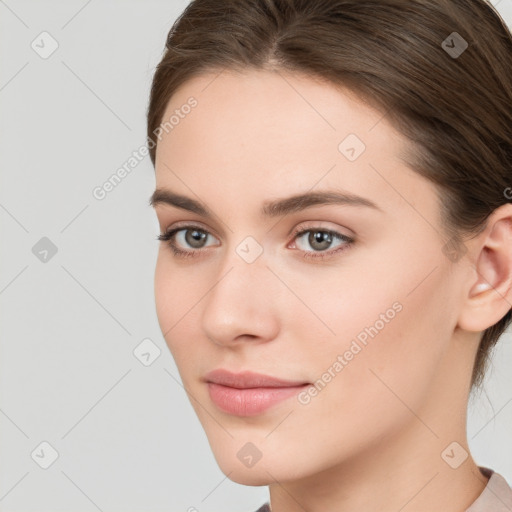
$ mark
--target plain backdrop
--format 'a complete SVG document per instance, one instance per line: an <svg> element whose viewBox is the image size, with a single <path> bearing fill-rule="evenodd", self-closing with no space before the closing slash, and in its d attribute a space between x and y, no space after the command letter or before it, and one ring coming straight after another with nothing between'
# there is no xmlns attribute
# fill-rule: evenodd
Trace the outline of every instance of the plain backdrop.
<svg viewBox="0 0 512 512"><path fill-rule="evenodd" d="M267 487L245 487L232 482L218 469L204 433L180 383L177 370L158 327L153 296L153 276L158 245L156 216L147 203L155 185L154 171L148 156L138 163L117 187L100 200L92 194L145 143L145 116L152 73L162 54L168 29L186 6L186 0L82 0L52 1L0 0L0 148L1 170L0 203L1 240L0 307L2 333L0 364L0 512L84 512L195 511L253 512L269 497ZM477 463L495 469L512 482L512 335L502 336L482 394L471 403L468 429L470 447ZM508 24L512 25L512 0L495 1ZM133 351L143 342L140 353L151 353L138 359Z"/></svg>

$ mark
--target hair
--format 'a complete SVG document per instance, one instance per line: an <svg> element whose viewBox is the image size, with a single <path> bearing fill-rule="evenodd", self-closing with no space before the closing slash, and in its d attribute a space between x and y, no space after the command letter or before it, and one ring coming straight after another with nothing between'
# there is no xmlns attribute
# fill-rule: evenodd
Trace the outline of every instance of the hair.
<svg viewBox="0 0 512 512"><path fill-rule="evenodd" d="M486 228L488 215L511 199L506 192L512 181L512 35L496 9L483 0L301 0L192 0L169 31L163 56L154 73L147 113L147 133L150 158L155 163L158 130L170 98L178 88L191 78L207 73L253 69L267 71L289 71L308 75L352 92L362 101L384 113L391 125L411 142L407 160L411 168L437 185L443 227L454 246L460 248L464 236L475 236ZM511 309L501 320L483 332L473 367L471 388L480 387L494 346L512 320ZM454 31L468 43L467 49L460 55L449 55Z"/></svg>

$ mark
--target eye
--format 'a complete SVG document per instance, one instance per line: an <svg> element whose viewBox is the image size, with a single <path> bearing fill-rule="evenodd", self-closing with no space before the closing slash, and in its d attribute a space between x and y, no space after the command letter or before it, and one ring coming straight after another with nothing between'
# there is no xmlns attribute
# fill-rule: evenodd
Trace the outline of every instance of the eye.
<svg viewBox="0 0 512 512"><path fill-rule="evenodd" d="M303 256L305 259L312 258L326 258L331 256L349 248L355 240L336 231L318 227L312 227L314 228L298 229L293 232L294 240L299 240L304 237L308 245L313 248L313 251L304 250ZM332 245L334 240L341 242L336 250L325 251ZM309 234L306 238L303 235Z"/></svg>
<svg viewBox="0 0 512 512"><path fill-rule="evenodd" d="M347 249L352 245L354 239L336 231L318 227L303 229L296 229L293 233L293 241L298 240L308 233L307 242L313 249L313 251L306 250L299 247L305 259L325 258L330 257L337 253ZM190 225L177 227L159 235L156 240L167 242L173 253L177 257L182 258L197 257L204 254L203 248L208 247L205 243L209 236L213 236L206 230L198 226ZM333 241L341 242L335 250L326 251L332 245ZM179 246L191 247L193 250L184 250ZM175 241L178 240L180 246Z"/></svg>
<svg viewBox="0 0 512 512"><path fill-rule="evenodd" d="M185 245L189 244L193 249L201 249L205 246L204 241L211 235L207 231L197 226L189 225L191 226L181 226L168 231L158 236L157 240L169 242L167 243L176 257L194 257L200 255L200 251L196 250L190 251L181 249L177 245L175 240L179 238L181 245Z"/></svg>

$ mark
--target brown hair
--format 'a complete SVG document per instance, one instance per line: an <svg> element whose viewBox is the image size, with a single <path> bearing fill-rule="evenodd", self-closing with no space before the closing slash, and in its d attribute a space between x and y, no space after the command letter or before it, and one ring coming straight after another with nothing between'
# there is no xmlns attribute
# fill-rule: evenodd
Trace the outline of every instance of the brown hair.
<svg viewBox="0 0 512 512"><path fill-rule="evenodd" d="M411 168L438 185L440 204L446 230L455 246L461 247L462 234L475 235L485 228L488 216L498 207L510 200L505 192L512 183L512 36L505 23L491 4L483 0L302 0L193 0L175 22L168 34L165 53L154 74L147 115L147 131L151 161L155 163L158 128L172 94L189 79L204 73L246 69L287 70L309 75L348 88L361 99L386 114L391 124L411 141L412 153L407 157ZM484 331L474 365L471 383L473 388L481 386L492 348L511 321L510 309L501 320ZM469 45L461 55L450 53L450 49L462 48L465 41Z"/></svg>

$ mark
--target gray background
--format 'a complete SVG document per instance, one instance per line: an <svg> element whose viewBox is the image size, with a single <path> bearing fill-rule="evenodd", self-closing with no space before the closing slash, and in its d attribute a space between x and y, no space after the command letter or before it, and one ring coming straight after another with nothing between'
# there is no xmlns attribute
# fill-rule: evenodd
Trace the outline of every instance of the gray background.
<svg viewBox="0 0 512 512"><path fill-rule="evenodd" d="M0 308L2 331L0 362L0 508L1 512L188 511L253 511L268 498L267 487L246 487L231 482L217 467L205 435L180 384L178 373L158 327L153 296L153 277L158 245L156 216L146 203L156 183L149 157L144 158L104 200L94 199L92 189L101 185L145 143L145 115L151 78L162 52L168 29L187 4L186 0L148 1L94 0L42 1L0 0L0 35L1 175L0 198L1 245ZM476 463L493 468L512 482L512 335L503 335L483 392L471 405L467 432ZM160 355L148 367L134 356L133 350L146 338ZM512 26L512 0L495 2L508 24ZM52 41L41 32L47 31L59 46L52 55L44 59L30 46L34 40L39 52L51 50ZM59 456L46 470L39 466L51 463L51 450L41 442L48 442Z"/></svg>

